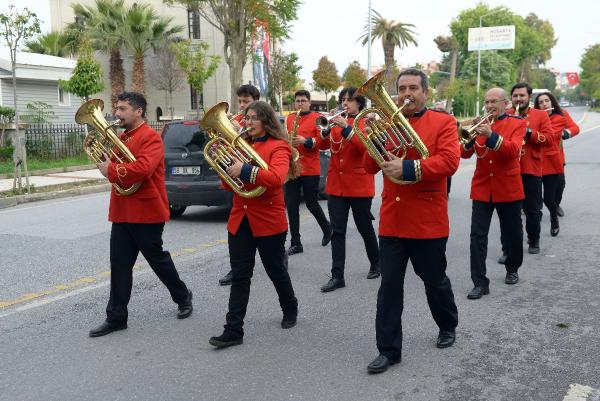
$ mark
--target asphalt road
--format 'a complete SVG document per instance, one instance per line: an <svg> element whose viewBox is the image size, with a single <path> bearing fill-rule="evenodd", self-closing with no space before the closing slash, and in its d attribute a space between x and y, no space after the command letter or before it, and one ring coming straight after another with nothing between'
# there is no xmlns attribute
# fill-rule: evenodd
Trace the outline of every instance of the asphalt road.
<svg viewBox="0 0 600 401"><path fill-rule="evenodd" d="M453 181L449 206L452 226L448 247L449 272L459 310L458 340L451 349L435 349L437 330L427 306L422 283L410 269L406 277L403 361L384 374L370 377L365 367L377 354L374 331L375 303L379 280L365 280L368 264L360 237L351 221L348 237L346 288L322 295L318 288L328 280L331 250L320 246L321 233L314 219L303 209L302 230L305 253L290 258L290 273L301 306L298 326L290 330L279 329L280 315L275 293L259 261L255 271L243 345L218 351L209 346L207 338L221 333L228 301L228 287L218 287L217 279L228 270L225 209L194 207L165 227L165 247L173 252L179 272L194 292L195 309L191 319L175 320L176 306L141 257L137 268L127 330L91 340L87 330L102 322L108 293L108 244L110 224L106 221L108 196L101 194L51 201L0 210L0 400L406 400L410 401L517 400L561 400L573 382L600 388L600 340L598 336L600 296L598 289L600 242L598 200L600 196L598 151L600 147L600 114L587 113L580 135L565 143L568 166L560 236L551 238L547 210L542 221L541 255L525 255L519 285L505 286L503 267L495 262L500 253L497 218L491 228L488 267L492 294L474 302L465 298L472 285L469 275L470 182L474 161L463 161ZM584 109L572 108L574 120L583 118ZM373 211L377 218L380 199L375 199Z"/></svg>

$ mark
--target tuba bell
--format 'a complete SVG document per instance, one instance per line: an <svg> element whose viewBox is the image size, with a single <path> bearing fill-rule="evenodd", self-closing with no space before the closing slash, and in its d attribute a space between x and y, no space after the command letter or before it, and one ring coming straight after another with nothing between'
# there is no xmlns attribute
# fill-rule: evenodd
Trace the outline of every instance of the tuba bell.
<svg viewBox="0 0 600 401"><path fill-rule="evenodd" d="M268 166L245 139L243 136L246 130L242 133L238 133L231 123L226 114L229 106L227 102L220 102L207 111L199 123L200 127L206 130L208 135L211 139L206 144L203 151L205 159L219 175L222 179L228 183L235 193L245 198L253 198L262 195L267 188L258 186L254 188L250 189L245 188L244 182L229 175L226 170L236 159L262 169L267 170Z"/></svg>
<svg viewBox="0 0 600 401"><path fill-rule="evenodd" d="M402 115L401 110L411 101L407 99L399 109L385 89L383 83L385 71L381 71L370 79L357 90L356 94L365 96L375 103L376 107L366 108L357 115L354 121L353 128L371 156L380 166L383 162L391 160L391 155L402 151L401 159L405 158L408 148L415 148L423 160L429 156L429 152L406 118ZM363 132L359 126L359 119L370 114L377 119L369 118L370 122ZM411 184L413 181L406 181L388 177L393 182L399 184Z"/></svg>
<svg viewBox="0 0 600 401"><path fill-rule="evenodd" d="M102 113L104 102L100 99L92 99L80 106L75 116L75 123L91 125L95 130L87 135L83 146L85 151L89 158L97 164L103 161L105 152L110 157L115 159L120 163L128 163L135 162L136 158L127 147L120 139L115 130L121 120L117 120L110 123L105 119ZM141 185L141 182L137 182L127 188L123 188L116 183L112 184L116 191L120 195L130 195L137 191Z"/></svg>

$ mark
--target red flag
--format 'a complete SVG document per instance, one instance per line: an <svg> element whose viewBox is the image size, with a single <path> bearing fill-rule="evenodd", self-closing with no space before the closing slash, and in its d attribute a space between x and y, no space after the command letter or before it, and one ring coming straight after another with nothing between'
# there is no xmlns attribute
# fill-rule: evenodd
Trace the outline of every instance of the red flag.
<svg viewBox="0 0 600 401"><path fill-rule="evenodd" d="M579 77L577 72L567 72L566 75L567 81L570 87L571 86L575 86L580 83Z"/></svg>

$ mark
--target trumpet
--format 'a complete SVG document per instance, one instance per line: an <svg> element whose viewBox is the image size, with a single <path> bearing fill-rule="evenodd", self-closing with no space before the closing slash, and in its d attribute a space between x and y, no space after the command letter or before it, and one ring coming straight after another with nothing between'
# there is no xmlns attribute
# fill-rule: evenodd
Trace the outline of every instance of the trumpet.
<svg viewBox="0 0 600 401"><path fill-rule="evenodd" d="M333 114L331 114L328 116L323 116L325 115L320 116L315 120L317 128L318 128L322 131L333 128L333 124L332 120L336 117L340 116L344 118L346 118L348 114L346 110L347 109L340 109L337 113Z"/></svg>
<svg viewBox="0 0 600 401"><path fill-rule="evenodd" d="M493 124L493 120L494 119L490 120L495 110L493 110L488 112L482 117L477 121L478 116L474 119L465 121L459 123L458 135L458 139L460 144L465 145L475 139L478 135L476 128L485 123ZM471 125L467 128L462 126L468 123Z"/></svg>

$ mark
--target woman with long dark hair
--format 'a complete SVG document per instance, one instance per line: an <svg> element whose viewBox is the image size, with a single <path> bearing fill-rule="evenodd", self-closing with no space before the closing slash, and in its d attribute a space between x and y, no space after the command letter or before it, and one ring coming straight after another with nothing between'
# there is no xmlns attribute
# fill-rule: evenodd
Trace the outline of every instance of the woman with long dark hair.
<svg viewBox="0 0 600 401"><path fill-rule="evenodd" d="M288 177L294 177L297 173L287 136L282 129L272 107L263 101L255 101L246 108L244 117L248 138L254 150L268 164L268 169L264 169L236 160L227 169L228 175L240 179L248 190L258 185L267 189L262 195L252 198L246 198L234 193L233 205L228 220L228 241L232 278L228 310L223 334L210 338L209 343L218 348L241 344L243 340L243 324L249 299L251 280L255 264L255 258L257 249L267 274L275 287L283 314L281 327L287 329L296 325L298 306L287 267L287 256L285 250L285 243L288 227L283 192L283 185ZM225 188L231 190L225 183Z"/></svg>
<svg viewBox="0 0 600 401"><path fill-rule="evenodd" d="M375 191L374 174L367 173L363 165L363 157L366 151L364 146L353 130L355 116L365 107L366 99L362 96L356 96L357 88L349 87L343 89L339 95L339 103L347 112L346 116L340 115L332 119L334 127L322 133L323 140L321 148L330 150L331 155L325 191L328 195L328 207L332 231L331 245L332 257L331 279L321 287L321 292L328 292L345 286L344 272L345 264L346 232L350 208L358 230L363 239L370 264L367 279L373 279L380 276L378 243L372 222L373 218L370 210Z"/></svg>

